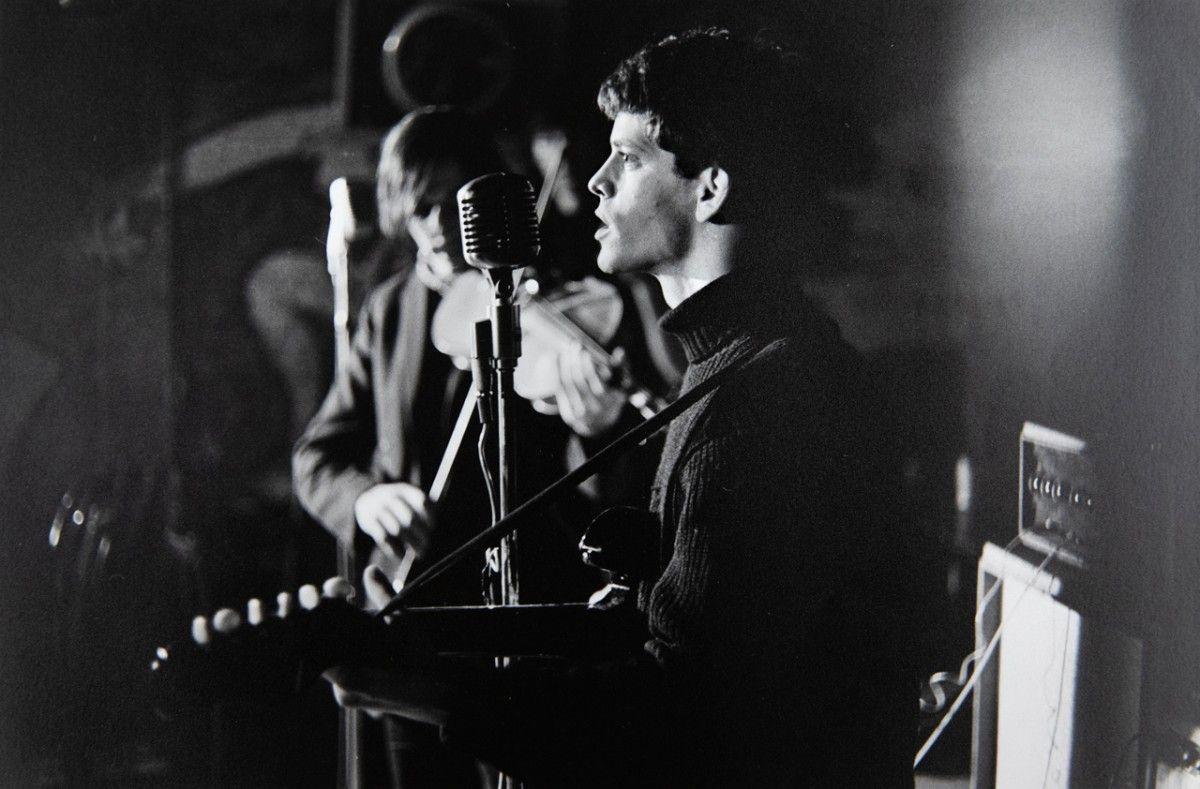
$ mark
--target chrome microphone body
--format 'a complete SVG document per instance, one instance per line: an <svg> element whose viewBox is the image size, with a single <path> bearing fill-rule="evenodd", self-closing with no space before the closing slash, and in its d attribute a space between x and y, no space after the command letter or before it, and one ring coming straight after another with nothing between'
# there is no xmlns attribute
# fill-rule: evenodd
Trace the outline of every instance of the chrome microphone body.
<svg viewBox="0 0 1200 789"><path fill-rule="evenodd" d="M476 178L460 188L457 194L464 258L470 266L484 270L521 268L535 262L540 251L540 235L536 210L536 197L532 186L526 178L512 173L493 173Z"/></svg>

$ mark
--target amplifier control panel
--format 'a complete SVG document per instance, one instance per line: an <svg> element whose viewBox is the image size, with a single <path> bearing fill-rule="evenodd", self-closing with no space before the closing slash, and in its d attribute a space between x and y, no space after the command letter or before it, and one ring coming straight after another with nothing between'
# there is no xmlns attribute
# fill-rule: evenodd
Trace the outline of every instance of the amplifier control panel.
<svg viewBox="0 0 1200 789"><path fill-rule="evenodd" d="M1020 437L1019 537L1025 545L1046 553L1057 549L1059 558L1081 567L1094 555L1098 533L1097 520L1098 496L1094 461L1084 440L1026 421Z"/></svg>

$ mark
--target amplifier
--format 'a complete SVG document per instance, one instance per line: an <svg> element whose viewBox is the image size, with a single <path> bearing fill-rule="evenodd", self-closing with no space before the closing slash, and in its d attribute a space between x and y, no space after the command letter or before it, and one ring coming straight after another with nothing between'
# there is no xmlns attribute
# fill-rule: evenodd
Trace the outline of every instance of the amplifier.
<svg viewBox="0 0 1200 789"><path fill-rule="evenodd" d="M1097 534L1097 512L1095 463L1084 440L1026 421L1020 434L1019 538L1023 544L1045 553L1057 550L1060 558L1081 568L1095 557Z"/></svg>

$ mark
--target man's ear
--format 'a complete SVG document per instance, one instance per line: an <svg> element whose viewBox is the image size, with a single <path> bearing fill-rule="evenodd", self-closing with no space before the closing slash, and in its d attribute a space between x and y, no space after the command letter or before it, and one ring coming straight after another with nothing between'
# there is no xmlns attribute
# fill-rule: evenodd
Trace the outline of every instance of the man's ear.
<svg viewBox="0 0 1200 789"><path fill-rule="evenodd" d="M711 166L703 169L698 176L698 197L695 210L695 219L699 222L709 221L720 211L728 198L730 187L730 179L728 173L720 167Z"/></svg>

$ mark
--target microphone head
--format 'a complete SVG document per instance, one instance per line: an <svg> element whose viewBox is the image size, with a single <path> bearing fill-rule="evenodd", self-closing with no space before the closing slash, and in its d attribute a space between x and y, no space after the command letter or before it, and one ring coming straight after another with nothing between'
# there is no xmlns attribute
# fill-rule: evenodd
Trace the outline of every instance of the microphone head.
<svg viewBox="0 0 1200 789"><path fill-rule="evenodd" d="M536 210L536 197L532 186L526 178L512 173L492 173L474 179L458 190L457 194L464 258L470 266L481 269L518 268L532 264L540 251L540 238Z"/></svg>

